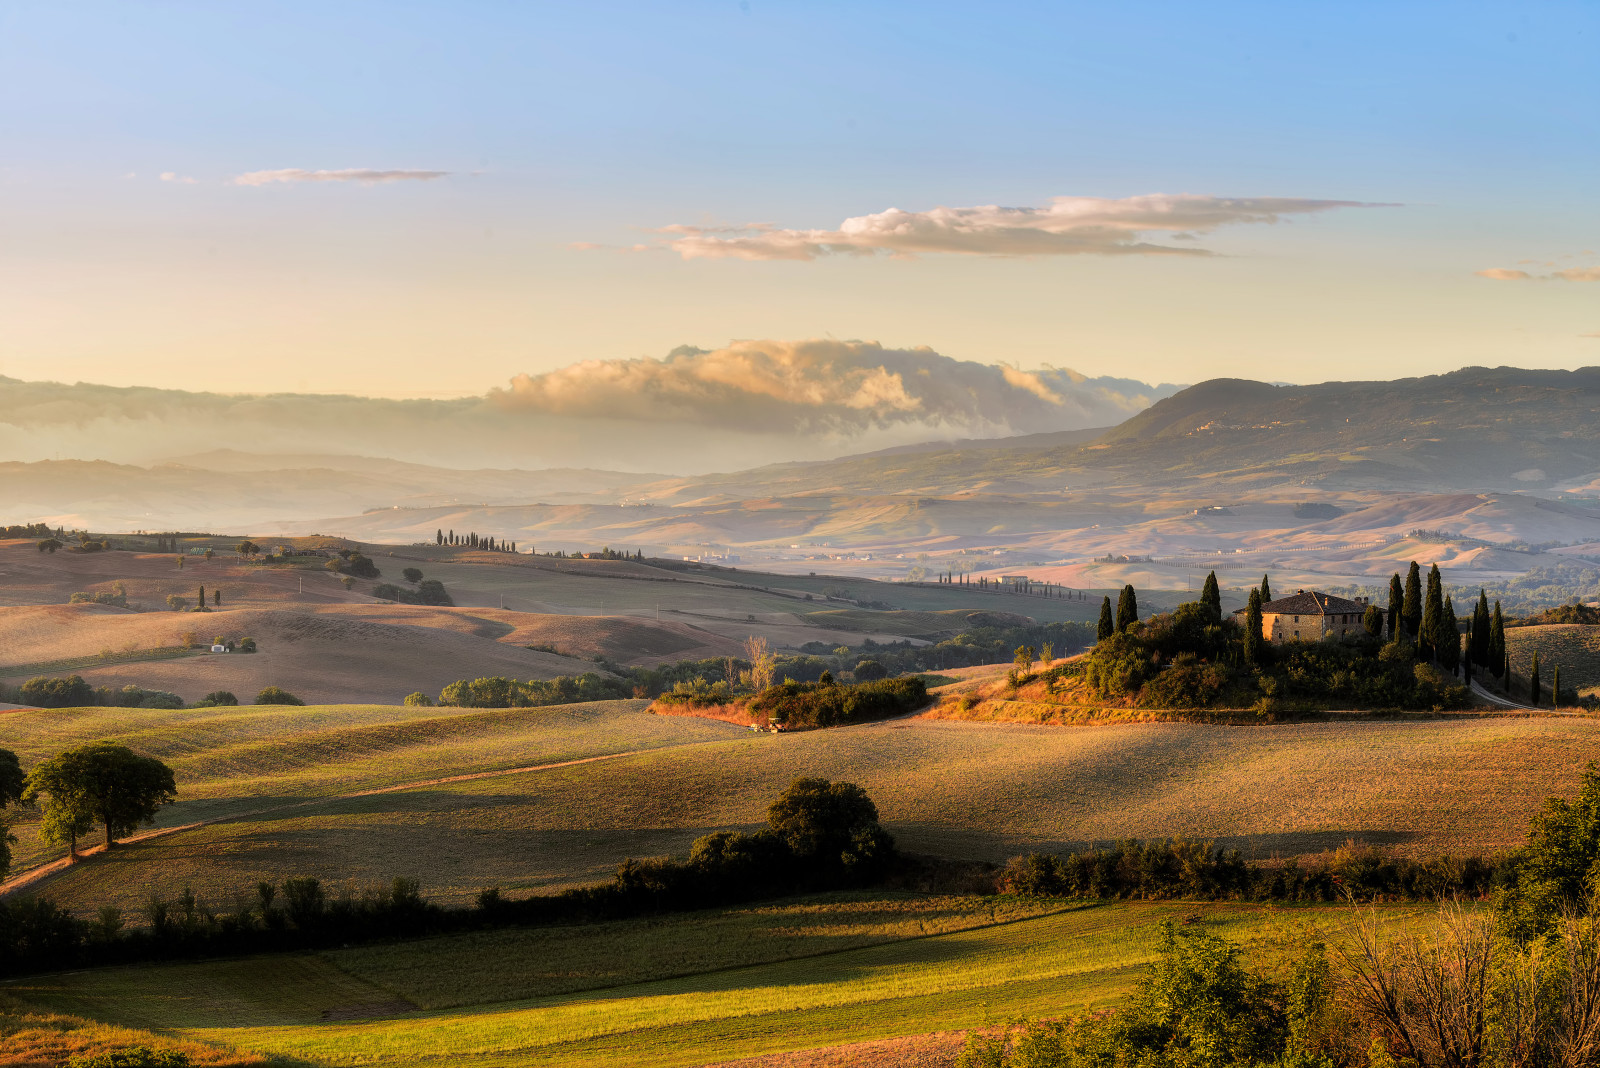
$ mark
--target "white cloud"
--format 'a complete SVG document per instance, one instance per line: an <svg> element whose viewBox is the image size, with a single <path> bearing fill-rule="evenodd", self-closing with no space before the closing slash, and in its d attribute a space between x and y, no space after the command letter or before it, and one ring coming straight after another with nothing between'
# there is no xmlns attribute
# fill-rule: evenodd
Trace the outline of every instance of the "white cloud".
<svg viewBox="0 0 1600 1068"><path fill-rule="evenodd" d="M1122 379L1090 379L1070 370L1047 367L1031 371L949 358L927 348L891 349L874 342L823 340L796 341L747 340L712 351L682 347L662 359L590 360L541 374L516 376L509 389L490 393L490 401L499 407L573 418L720 426L749 433L829 433L851 436L875 429L916 425L929 429L956 428L977 435L1066 429L1117 423L1169 392Z"/></svg>
<svg viewBox="0 0 1600 1068"><path fill-rule="evenodd" d="M1498 281L1516 281L1532 279L1534 276L1527 272L1519 269L1499 268L1489 268L1475 272L1477 276Z"/></svg>
<svg viewBox="0 0 1600 1068"><path fill-rule="evenodd" d="M310 170L290 168L286 169L254 171L236 176L232 181L235 185L256 186L279 183L320 182L356 182L364 184L374 184L404 181L429 181L447 176L452 172L425 170L384 170L368 169Z"/></svg>
<svg viewBox="0 0 1600 1068"><path fill-rule="evenodd" d="M656 231L666 236L665 245L686 259L810 260L829 255L870 255L882 252L902 256L932 253L1009 256L1091 254L1211 255L1207 249L1153 243L1145 235L1167 234L1170 239L1188 241L1225 225L1278 222L1288 217L1350 207L1392 206L1350 201L1295 198L1233 198L1187 194L1157 194L1124 198L1056 197L1046 207L939 207L922 213L894 209L844 220L836 230L780 228L766 222L726 228L673 223Z"/></svg>
<svg viewBox="0 0 1600 1068"><path fill-rule="evenodd" d="M197 180L191 177L179 175L175 172L168 171L160 174L160 181L181 184L197 184Z"/></svg>

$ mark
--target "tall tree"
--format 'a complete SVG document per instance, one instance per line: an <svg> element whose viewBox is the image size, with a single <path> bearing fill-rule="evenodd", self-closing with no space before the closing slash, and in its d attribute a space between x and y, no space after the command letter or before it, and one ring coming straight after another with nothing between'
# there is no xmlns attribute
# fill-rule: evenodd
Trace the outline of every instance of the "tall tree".
<svg viewBox="0 0 1600 1068"><path fill-rule="evenodd" d="M1262 601L1259 589L1251 589L1246 609L1243 651L1246 663L1253 664L1259 663L1263 659L1264 647Z"/></svg>
<svg viewBox="0 0 1600 1068"><path fill-rule="evenodd" d="M20 803L25 787L25 780L16 754L10 750L0 749L0 812L10 805ZM8 833L4 820L0 817L0 881L4 880L8 872L11 859L10 844L16 839Z"/></svg>
<svg viewBox="0 0 1600 1068"><path fill-rule="evenodd" d="M1424 611L1422 586L1419 565L1412 560L1405 582L1402 616L1409 637L1415 640L1420 636L1420 629Z"/></svg>
<svg viewBox="0 0 1600 1068"><path fill-rule="evenodd" d="M1273 599L1268 575L1264 574L1259 589L1260 599L1263 605L1269 602Z"/></svg>
<svg viewBox="0 0 1600 1068"><path fill-rule="evenodd" d="M1440 647L1444 639L1443 630L1444 614L1441 576L1435 563L1428 574L1424 611L1419 631L1420 639L1418 649L1419 658L1430 661L1440 661Z"/></svg>
<svg viewBox="0 0 1600 1068"><path fill-rule="evenodd" d="M1500 602L1497 600L1494 605L1491 618L1489 634L1487 667L1496 679L1504 678L1506 667L1506 647L1504 623Z"/></svg>
<svg viewBox="0 0 1600 1068"><path fill-rule="evenodd" d="M1097 641L1103 641L1110 637L1115 631L1111 605L1108 594L1103 599L1099 617L1097 632Z"/></svg>
<svg viewBox="0 0 1600 1068"><path fill-rule="evenodd" d="M444 537L442 528L436 530L436 545L443 545L444 541Z"/></svg>
<svg viewBox="0 0 1600 1068"><path fill-rule="evenodd" d="M1488 665L1489 655L1490 627L1490 614L1485 591L1480 587L1480 597L1474 608L1471 630L1471 641L1469 660L1480 666Z"/></svg>
<svg viewBox="0 0 1600 1068"><path fill-rule="evenodd" d="M197 608L202 611L206 608L207 604L206 590L203 584L199 586L198 595Z"/></svg>
<svg viewBox="0 0 1600 1068"><path fill-rule="evenodd" d="M1453 597L1443 597L1442 623L1436 642L1436 657L1439 663L1454 675L1458 670L1461 660L1461 645L1458 621L1453 608Z"/></svg>
<svg viewBox="0 0 1600 1068"><path fill-rule="evenodd" d="M1403 587L1398 573L1392 575L1389 588L1388 622L1389 636L1390 641L1398 641L1402 626Z"/></svg>
<svg viewBox="0 0 1600 1068"><path fill-rule="evenodd" d="M213 590L213 605L217 607L221 607L221 593L219 588Z"/></svg>
<svg viewBox="0 0 1600 1068"><path fill-rule="evenodd" d="M1125 631L1133 624L1138 621L1138 612L1135 589L1131 584L1126 584L1120 595L1116 615L1116 629L1119 633Z"/></svg>
<svg viewBox="0 0 1600 1068"><path fill-rule="evenodd" d="M1534 649L1531 658L1529 678L1529 703L1534 706L1538 706L1541 698L1540 661L1538 650Z"/></svg>
<svg viewBox="0 0 1600 1068"><path fill-rule="evenodd" d="M1553 668L1552 675L1551 698L1552 707L1559 708L1561 699L1561 692L1560 669L1558 664Z"/></svg>
<svg viewBox="0 0 1600 1068"><path fill-rule="evenodd" d="M1207 575L1200 597L1200 603L1205 606L1211 622L1215 624L1221 624L1222 616L1220 591L1214 569Z"/></svg>

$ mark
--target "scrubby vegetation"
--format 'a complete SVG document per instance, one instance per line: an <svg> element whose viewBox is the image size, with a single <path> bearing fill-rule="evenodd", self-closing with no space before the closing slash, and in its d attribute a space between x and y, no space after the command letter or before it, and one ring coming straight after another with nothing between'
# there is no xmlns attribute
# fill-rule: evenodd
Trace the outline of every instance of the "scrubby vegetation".
<svg viewBox="0 0 1600 1068"><path fill-rule="evenodd" d="M374 587L372 593L374 597L409 604L440 606L453 606L454 602L440 580L419 578L415 587L411 589L388 583L380 583ZM406 571L417 571L413 567Z"/></svg>
<svg viewBox="0 0 1600 1068"><path fill-rule="evenodd" d="M580 702L618 699L634 696L634 686L628 681L594 672L587 672L578 676L560 676L546 680L520 680L499 676L457 681L444 686L437 703L442 706L484 708L537 707Z"/></svg>
<svg viewBox="0 0 1600 1068"><path fill-rule="evenodd" d="M658 705L690 709L716 706L743 712L753 724L775 726L789 730L824 728L883 719L915 711L927 703L927 688L922 678L911 676L841 685L828 678L814 682L785 681L744 696L728 695L713 687L701 692L689 687L660 696Z"/></svg>

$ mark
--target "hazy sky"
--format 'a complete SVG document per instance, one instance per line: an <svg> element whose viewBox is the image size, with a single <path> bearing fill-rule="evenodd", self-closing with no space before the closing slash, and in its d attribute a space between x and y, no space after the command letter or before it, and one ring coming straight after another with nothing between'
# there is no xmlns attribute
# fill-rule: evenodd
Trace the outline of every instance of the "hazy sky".
<svg viewBox="0 0 1600 1068"><path fill-rule="evenodd" d="M861 339L978 362L1058 366L1157 383L1230 375L1297 381L1426 373L1475 363L1567 367L1600 361L1600 4L1015 4L703 2L631 3L0 3L0 375L218 391L348 391L386 396L472 396L581 361L663 357L680 344L715 350L735 339Z"/></svg>

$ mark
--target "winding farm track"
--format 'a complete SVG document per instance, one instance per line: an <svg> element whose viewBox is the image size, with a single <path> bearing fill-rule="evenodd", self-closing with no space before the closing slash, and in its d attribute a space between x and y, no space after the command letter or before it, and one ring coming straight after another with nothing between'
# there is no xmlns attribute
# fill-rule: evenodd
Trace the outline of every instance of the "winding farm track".
<svg viewBox="0 0 1600 1068"><path fill-rule="evenodd" d="M282 805L269 806L139 833L117 840L118 845L131 844L169 836L207 826L328 803L462 782L533 773L707 744L718 739L626 751L557 762L434 778L339 794ZM80 850L75 856L67 856L25 871L0 884L0 899L35 886L81 861L104 853L107 847L102 843Z"/></svg>
<svg viewBox="0 0 1600 1068"><path fill-rule="evenodd" d="M1574 713L1565 713L1555 709L1542 709L1516 702L1502 695L1493 693L1474 680L1470 685L1471 693L1497 707L1514 710L1525 711L1543 711L1558 715L1570 715Z"/></svg>

